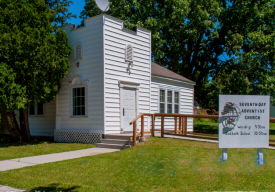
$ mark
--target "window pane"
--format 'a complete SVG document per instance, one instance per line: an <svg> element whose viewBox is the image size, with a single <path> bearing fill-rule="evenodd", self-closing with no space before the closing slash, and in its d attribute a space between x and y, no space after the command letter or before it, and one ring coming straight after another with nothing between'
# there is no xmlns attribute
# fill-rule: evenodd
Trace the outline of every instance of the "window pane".
<svg viewBox="0 0 275 192"><path fill-rule="evenodd" d="M167 104L167 113L172 113L172 104Z"/></svg>
<svg viewBox="0 0 275 192"><path fill-rule="evenodd" d="M175 104L174 107L174 113L179 113L179 105Z"/></svg>
<svg viewBox="0 0 275 192"><path fill-rule="evenodd" d="M81 89L81 96L85 96L85 88L84 87L79 89Z"/></svg>
<svg viewBox="0 0 275 192"><path fill-rule="evenodd" d="M31 106L29 110L29 115L35 115L35 106Z"/></svg>
<svg viewBox="0 0 275 192"><path fill-rule="evenodd" d="M85 115L85 106L84 106L80 109L82 109L82 111L81 115Z"/></svg>
<svg viewBox="0 0 275 192"><path fill-rule="evenodd" d="M73 97L73 106L76 106L76 99L77 98Z"/></svg>
<svg viewBox="0 0 275 192"><path fill-rule="evenodd" d="M164 103L160 103L160 113L164 113L165 112L164 107Z"/></svg>
<svg viewBox="0 0 275 192"><path fill-rule="evenodd" d="M82 105L85 105L85 97L81 97L81 101Z"/></svg>
<svg viewBox="0 0 275 192"><path fill-rule="evenodd" d="M174 103L177 103L178 105L179 101L179 92L175 92L174 99Z"/></svg>
<svg viewBox="0 0 275 192"><path fill-rule="evenodd" d="M172 91L168 91L167 94L167 101L168 103L172 103Z"/></svg>
<svg viewBox="0 0 275 192"><path fill-rule="evenodd" d="M165 102L165 90L160 90L160 102Z"/></svg>
<svg viewBox="0 0 275 192"><path fill-rule="evenodd" d="M77 96L76 95L76 88L74 88L73 91L73 97Z"/></svg>
<svg viewBox="0 0 275 192"><path fill-rule="evenodd" d="M81 101L81 97L77 97L77 106L81 106L82 105Z"/></svg>
<svg viewBox="0 0 275 192"><path fill-rule="evenodd" d="M39 115L43 115L43 103L39 102L37 104L37 114Z"/></svg>

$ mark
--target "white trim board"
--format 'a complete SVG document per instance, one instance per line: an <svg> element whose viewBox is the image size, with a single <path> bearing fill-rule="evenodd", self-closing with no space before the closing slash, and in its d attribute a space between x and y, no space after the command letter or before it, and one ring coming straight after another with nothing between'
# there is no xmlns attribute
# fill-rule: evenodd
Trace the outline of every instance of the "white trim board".
<svg viewBox="0 0 275 192"><path fill-rule="evenodd" d="M173 81L186 84L190 85L194 85L193 86L197 84L195 83L193 83L181 80L174 79L162 76L155 75L151 74L151 77L162 79L167 80Z"/></svg>

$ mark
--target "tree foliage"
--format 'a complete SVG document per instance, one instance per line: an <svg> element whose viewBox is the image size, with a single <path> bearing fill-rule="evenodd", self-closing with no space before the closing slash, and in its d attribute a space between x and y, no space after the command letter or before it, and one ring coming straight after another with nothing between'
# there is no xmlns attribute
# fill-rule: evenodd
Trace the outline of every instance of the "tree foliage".
<svg viewBox="0 0 275 192"><path fill-rule="evenodd" d="M59 25L63 26L66 22L67 19L76 18L76 15L68 11L68 7L70 7L70 4L74 3L71 1L73 0L45 0L46 5L50 8L51 13L55 15L55 18L53 22L55 27L55 28Z"/></svg>
<svg viewBox="0 0 275 192"><path fill-rule="evenodd" d="M71 53L71 49L68 43L68 38L64 31L58 30L54 33L52 23L56 17L50 11L44 1L38 0L6 0L0 2L0 91L0 100L2 112L10 112L10 118L15 120L13 110L25 110L24 114L27 115L27 109L34 104L36 99L44 103L48 102L55 98L60 88L59 80L65 76L69 67L68 57ZM19 128L17 122L12 122L14 131ZM6 117L4 113L3 116Z"/></svg>
<svg viewBox="0 0 275 192"><path fill-rule="evenodd" d="M210 99L215 101L217 95L212 92L223 93L233 87L235 82L245 81L229 93L236 94L242 93L245 94L273 94L274 78L274 38L275 0L265 0L257 1L251 0L247 1L237 0L154 0L147 1L143 0L129 0L125 1L117 0L111 0L111 7L107 14L124 20L124 25L129 28L138 25L152 31L152 59L156 62L196 82L195 91L195 99L203 106L209 105ZM86 0L86 4L81 14L82 19L100 14L100 11L93 0ZM218 86L218 82L222 83L226 79L218 79L227 77L228 83L223 84L222 88ZM241 73L241 78L235 73Z"/></svg>

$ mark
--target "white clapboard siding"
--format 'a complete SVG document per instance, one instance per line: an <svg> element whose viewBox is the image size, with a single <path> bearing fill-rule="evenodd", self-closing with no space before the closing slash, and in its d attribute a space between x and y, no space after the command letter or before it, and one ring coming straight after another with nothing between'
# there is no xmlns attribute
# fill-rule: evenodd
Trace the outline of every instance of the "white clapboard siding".
<svg viewBox="0 0 275 192"><path fill-rule="evenodd" d="M154 113L159 113L159 88L167 88L171 90L180 90L180 113L183 114L193 114L193 85L188 84L183 82L178 82L170 80L160 78L152 77L151 84L151 112ZM165 118L165 129L169 129L173 130L174 128L174 118L166 117ZM188 118L187 123L187 130L189 131L193 131L193 118ZM160 117L157 117L155 121L155 127L156 129L160 129L161 121L160 122Z"/></svg>
<svg viewBox="0 0 275 192"><path fill-rule="evenodd" d="M119 93L120 95L119 81L131 82L140 84L139 93L139 105L138 109L139 113L150 113L150 87L151 75L150 71L151 61L151 55L150 51L151 47L151 32L140 28L135 31L123 29L123 22L106 15L105 14L104 25L104 66L105 76L104 80L105 84L105 133L120 133L121 120L120 117L120 102ZM128 44L132 45L133 49L133 67L130 74L127 70L129 62L125 62L125 49ZM147 127L148 122L146 118L145 125Z"/></svg>
<svg viewBox="0 0 275 192"><path fill-rule="evenodd" d="M55 124L56 108L56 99L55 99L51 101L51 102L43 104L43 113L45 113L41 116L28 116L30 132L31 136L40 136L53 137L54 135ZM15 117L16 117L18 124L19 122L19 111L15 111ZM10 134L4 127L3 134Z"/></svg>
<svg viewBox="0 0 275 192"><path fill-rule="evenodd" d="M53 137L54 135L55 124L56 110L56 99L55 99L50 102L45 104L43 104L43 116L30 116L29 114L29 122L30 132L31 136L48 136Z"/></svg>
<svg viewBox="0 0 275 192"><path fill-rule="evenodd" d="M71 65L68 73L65 78L61 80L61 89L58 95L57 102L57 114L56 129L88 130L99 130L103 131L104 124L103 99L104 90L103 85L103 16L97 16L95 17L84 20L85 26L77 29L69 30L69 25L65 26L61 29L65 30L69 38L69 43L72 47L73 51L72 55L69 57ZM86 117L83 118L71 117L71 103L72 102L71 93L72 89L69 83L75 76L81 76L84 80L88 80L88 90L86 103L87 111ZM82 59L78 60L75 60L74 55L74 48L76 43L81 43L82 47ZM77 62L81 63L79 67L75 66Z"/></svg>

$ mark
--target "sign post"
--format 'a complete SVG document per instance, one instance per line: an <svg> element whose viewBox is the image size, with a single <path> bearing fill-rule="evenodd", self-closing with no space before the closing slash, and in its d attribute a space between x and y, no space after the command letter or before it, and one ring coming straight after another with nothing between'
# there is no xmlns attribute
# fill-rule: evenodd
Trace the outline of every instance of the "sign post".
<svg viewBox="0 0 275 192"><path fill-rule="evenodd" d="M219 160L223 161L227 160L227 148L223 148L222 151L222 158Z"/></svg>
<svg viewBox="0 0 275 192"><path fill-rule="evenodd" d="M222 148L222 160L227 160L227 148L257 148L258 157L257 161L259 165L263 165L263 148L269 147L269 114L270 98L269 96L255 95L220 95L219 98L219 148Z"/></svg>
<svg viewBox="0 0 275 192"><path fill-rule="evenodd" d="M257 161L258 165L262 165L264 160L263 159L263 149L262 148L258 148L257 151L258 158Z"/></svg>

